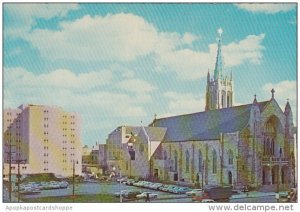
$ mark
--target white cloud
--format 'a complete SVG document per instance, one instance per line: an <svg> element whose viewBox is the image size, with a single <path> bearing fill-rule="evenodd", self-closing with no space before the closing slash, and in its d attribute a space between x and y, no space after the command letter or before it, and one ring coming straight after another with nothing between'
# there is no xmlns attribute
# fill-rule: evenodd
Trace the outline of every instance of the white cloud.
<svg viewBox="0 0 300 212"><path fill-rule="evenodd" d="M52 60L61 59L71 59L87 61L112 60L124 61L136 59L136 57L150 53L153 49L157 38L157 33L154 27L142 18L138 16L130 14L122 14L92 17L88 15L76 20L72 22L62 22L60 25L62 30L56 31L39 29L34 31L27 37L31 42L33 46L37 48L41 52L42 56Z"/></svg>
<svg viewBox="0 0 300 212"><path fill-rule="evenodd" d="M201 52L192 50L187 48L183 49L166 52L160 55L158 59L160 65L164 66L164 68L159 68L162 70L166 69L170 69L176 72L180 78L185 79L191 80L206 77L207 71L208 69L213 70L216 56L217 52L217 44L215 43L209 45L209 52ZM263 55L264 45L263 47L262 42L265 36L263 33L259 35L249 35L244 39L238 42L233 42L222 46L225 68L231 68L246 62L257 64L261 62Z"/></svg>
<svg viewBox="0 0 300 212"><path fill-rule="evenodd" d="M77 4L57 4L53 3L49 4L45 3L36 4L32 3L19 3L17 4L4 4L4 12L8 13L8 14L11 19L10 24L5 26L5 30L4 31L7 36L24 36L24 33L28 33L35 23L35 20L39 18L48 19L55 17L65 17L70 10L77 10L80 6Z"/></svg>
<svg viewBox="0 0 300 212"><path fill-rule="evenodd" d="M88 61L111 60L118 61L128 61L133 60L140 56L146 55L150 53L168 51L184 45L190 45L199 38L191 33L186 33L182 36L175 32L171 33L158 32L156 28L150 23L146 21L141 17L136 15L120 13L115 15L99 16L92 17L88 15L71 22L72 21L60 23L60 30L54 31L55 30L36 29L26 37L41 53L43 57L53 60L62 59L61 58Z"/></svg>
<svg viewBox="0 0 300 212"><path fill-rule="evenodd" d="M273 87L275 91L274 97L277 102L284 111L284 109L288 98L291 106L291 108L293 112L294 123L297 124L295 121L296 121L297 115L297 106L296 108L297 100L297 85L296 81L292 81L284 80L286 81L281 81L277 83L269 83L265 84L262 88L263 93L264 93L267 99L268 98L272 97L270 92ZM270 95L267 97L266 94Z"/></svg>
<svg viewBox="0 0 300 212"><path fill-rule="evenodd" d="M265 93L270 93L271 89L274 88L275 92L275 99L281 100L285 101L288 97L290 101L296 102L297 92L296 94L297 89L296 85L297 85L296 81L291 81L285 80L287 81L282 81L275 84L276 83L268 83L263 86L263 89Z"/></svg>
<svg viewBox="0 0 300 212"><path fill-rule="evenodd" d="M168 99L168 112L162 116L166 115L170 116L171 115L175 115L192 113L196 112L203 111L205 104L205 100L203 96L200 97L195 95L191 93L178 93L170 91L169 92L165 92L163 95Z"/></svg>
<svg viewBox="0 0 300 212"><path fill-rule="evenodd" d="M185 44L191 45L193 42L199 39L199 37L190 33L188 33L188 32L184 34L182 38L182 42Z"/></svg>
<svg viewBox="0 0 300 212"><path fill-rule="evenodd" d="M68 110L76 111L88 117L87 119L93 119L94 114L103 111L111 116L128 117L136 117L145 116L146 113L141 105L143 103L151 101L151 96L141 93L136 93L135 98L132 98L130 93L126 92L119 89L118 92L106 91L105 86L108 84L112 84L111 88L115 87L111 82L111 75L109 71L105 70L94 72L83 73L77 75L69 70L56 70L46 74L36 75L22 68L6 68L4 71L4 107L16 107L23 103L27 103L62 106ZM90 92L85 92L88 88Z"/></svg>
<svg viewBox="0 0 300 212"><path fill-rule="evenodd" d="M149 83L143 80L137 79L129 79L124 81L123 81L119 83L119 87L127 91L129 91L135 93L144 93L153 91L156 88Z"/></svg>
<svg viewBox="0 0 300 212"><path fill-rule="evenodd" d="M296 8L296 4L286 3L264 3L248 3L246 4L242 3L238 3L240 4L235 4L238 8L246 10L252 12L262 13L273 14L280 12L286 12L297 9Z"/></svg>
<svg viewBox="0 0 300 212"><path fill-rule="evenodd" d="M224 46L223 50L223 54L225 58L225 66L227 67L231 67L242 64L243 63L247 61L248 61L254 64L258 64L261 62L263 55L262 51L266 48L262 45L262 42L265 36L265 34L261 34L259 35L250 35L245 38L245 39L238 42L234 42ZM214 48L215 50L216 48L216 44Z"/></svg>
<svg viewBox="0 0 300 212"><path fill-rule="evenodd" d="M27 71L22 68L6 68L4 72L5 85L9 88L12 82L17 82L18 86L25 86L29 88L46 88L51 87L49 88L64 89L71 89L84 91L89 89L98 87L107 84L111 81L112 77L111 72L107 70L103 70L98 72L95 71L86 73L77 74L77 75L70 71L65 69L59 69L45 74L41 74L36 76L30 72Z"/></svg>
<svg viewBox="0 0 300 212"><path fill-rule="evenodd" d="M25 37L36 48L37 48L42 56L53 61L58 60L74 60L87 62L92 61L112 61L118 63L126 62L140 59L140 56L149 56L154 59L155 63L153 70L170 71L174 71L181 79L193 80L205 77L208 69L214 69L215 58L217 51L217 43L210 44L207 52L193 50L192 45L199 37L188 32L181 35L175 32L159 32L153 25L137 15L120 13L120 14L93 17L89 16L85 16L74 21L62 22L60 30L37 29L26 35ZM257 64L261 62L263 55L263 48L262 42L264 38L264 34L258 35L250 35L240 41L231 43L223 46L223 50L225 58L225 68L229 68L240 64L246 62ZM132 71L130 71L123 77L133 77Z"/></svg>

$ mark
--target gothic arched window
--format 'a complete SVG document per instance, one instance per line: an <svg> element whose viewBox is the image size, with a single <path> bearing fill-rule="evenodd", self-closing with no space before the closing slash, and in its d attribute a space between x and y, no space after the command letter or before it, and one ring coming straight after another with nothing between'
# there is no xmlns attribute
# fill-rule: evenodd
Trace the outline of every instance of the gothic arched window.
<svg viewBox="0 0 300 212"><path fill-rule="evenodd" d="M271 155L274 155L275 149L275 144L274 139L272 139L271 144Z"/></svg>
<svg viewBox="0 0 300 212"><path fill-rule="evenodd" d="M199 172L202 172L202 164L203 166L202 161L202 154L201 150L199 150L198 157L198 166Z"/></svg>
<svg viewBox="0 0 300 212"><path fill-rule="evenodd" d="M227 95L227 107L230 107L230 97L231 96Z"/></svg>
<svg viewBox="0 0 300 212"><path fill-rule="evenodd" d="M269 155L270 153L270 143L269 138L267 138L266 147L266 154Z"/></svg>
<svg viewBox="0 0 300 212"><path fill-rule="evenodd" d="M167 153L165 149L164 154L164 160L167 160Z"/></svg>
<svg viewBox="0 0 300 212"><path fill-rule="evenodd" d="M223 93L221 97L221 103L223 109L225 105L225 99Z"/></svg>
<svg viewBox="0 0 300 212"><path fill-rule="evenodd" d="M215 150L213 150L212 159L212 171L214 174L217 173L217 155Z"/></svg>
<svg viewBox="0 0 300 212"><path fill-rule="evenodd" d="M233 153L231 149L228 151L228 164L232 165L233 163Z"/></svg>
<svg viewBox="0 0 300 212"><path fill-rule="evenodd" d="M175 165L174 163L175 170L177 173L178 167L178 154L176 150L175 149L174 157L174 161Z"/></svg>
<svg viewBox="0 0 300 212"><path fill-rule="evenodd" d="M190 159L190 155L188 150L186 150L186 172L189 172L189 165Z"/></svg>

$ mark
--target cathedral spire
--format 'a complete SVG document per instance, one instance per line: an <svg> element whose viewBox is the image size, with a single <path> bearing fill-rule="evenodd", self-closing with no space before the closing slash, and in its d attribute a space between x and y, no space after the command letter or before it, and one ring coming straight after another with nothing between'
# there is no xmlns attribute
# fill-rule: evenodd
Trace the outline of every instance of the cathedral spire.
<svg viewBox="0 0 300 212"><path fill-rule="evenodd" d="M219 36L218 39L218 47L216 60L214 74L214 78L215 80L219 79L222 75L223 67L222 54L221 45L222 47L221 40L223 31L222 28L219 28L218 31Z"/></svg>
<svg viewBox="0 0 300 212"><path fill-rule="evenodd" d="M208 68L207 79L208 84L210 81L210 75L209 70Z"/></svg>

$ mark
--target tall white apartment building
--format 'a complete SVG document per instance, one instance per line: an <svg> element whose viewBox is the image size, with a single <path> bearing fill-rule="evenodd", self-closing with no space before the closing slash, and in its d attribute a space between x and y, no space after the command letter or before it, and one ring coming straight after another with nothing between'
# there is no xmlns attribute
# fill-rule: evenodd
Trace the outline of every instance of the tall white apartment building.
<svg viewBox="0 0 300 212"><path fill-rule="evenodd" d="M73 166L76 175L81 175L81 160L82 154L81 149L80 128L80 118L78 114L64 111L61 107L57 107L41 105L24 104L15 109L4 109L3 120L3 151L4 173L6 176L9 172L9 165L10 159L12 164L12 173L17 173L17 161L22 160L20 167L21 174L52 173L56 175L67 176L73 175Z"/></svg>

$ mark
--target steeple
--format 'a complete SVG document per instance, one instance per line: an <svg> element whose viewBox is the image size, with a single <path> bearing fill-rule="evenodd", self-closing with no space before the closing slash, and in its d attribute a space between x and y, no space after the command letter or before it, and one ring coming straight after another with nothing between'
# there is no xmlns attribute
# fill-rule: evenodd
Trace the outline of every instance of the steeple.
<svg viewBox="0 0 300 212"><path fill-rule="evenodd" d="M233 78L232 71L229 76L225 76L224 72L223 74L224 69L223 65L222 48L221 40L223 30L220 27L218 30L218 47L215 65L214 71L214 75L211 80L209 70L207 74L206 98L206 103L205 110L209 110L220 109L224 108L231 107L234 105L234 97L233 82Z"/></svg>
<svg viewBox="0 0 300 212"><path fill-rule="evenodd" d="M222 53L222 48L221 50L222 44L221 45L222 32L223 32L222 28L219 28L218 31L219 36L218 39L218 47L216 60L214 74L214 78L215 80L219 79L222 75L223 68Z"/></svg>

